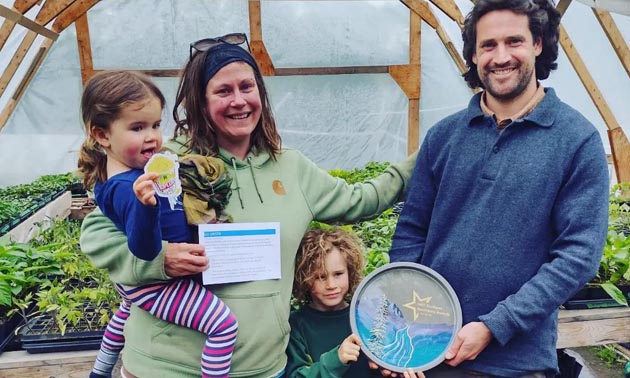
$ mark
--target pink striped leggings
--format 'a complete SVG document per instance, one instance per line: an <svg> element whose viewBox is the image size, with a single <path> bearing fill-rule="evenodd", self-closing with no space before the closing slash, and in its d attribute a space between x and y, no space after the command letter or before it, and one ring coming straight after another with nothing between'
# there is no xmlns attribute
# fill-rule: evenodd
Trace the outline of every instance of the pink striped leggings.
<svg viewBox="0 0 630 378"><path fill-rule="evenodd" d="M116 286L124 301L110 321L103 337L101 347L118 354L124 345L123 329L129 314L131 302L158 318L168 322L196 330L208 335L201 356L201 365L202 377L228 377L232 353L237 334L237 320L225 303L201 285L189 279L170 281L166 283L154 284L137 287L132 287L120 285Z"/></svg>

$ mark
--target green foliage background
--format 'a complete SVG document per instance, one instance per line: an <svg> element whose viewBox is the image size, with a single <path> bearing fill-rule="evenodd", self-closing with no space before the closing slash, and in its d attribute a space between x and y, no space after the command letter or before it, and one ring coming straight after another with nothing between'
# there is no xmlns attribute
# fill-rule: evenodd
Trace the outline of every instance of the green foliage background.
<svg viewBox="0 0 630 378"><path fill-rule="evenodd" d="M391 247L391 241L399 215L390 208L374 219L359 222L345 228L356 234L361 240L365 248L366 266L365 273L366 275L375 269L388 263L389 259L388 253ZM368 162L364 168L348 171L337 169L328 172L332 175L343 179L348 183L352 184L365 181L380 175L391 164L387 162Z"/></svg>

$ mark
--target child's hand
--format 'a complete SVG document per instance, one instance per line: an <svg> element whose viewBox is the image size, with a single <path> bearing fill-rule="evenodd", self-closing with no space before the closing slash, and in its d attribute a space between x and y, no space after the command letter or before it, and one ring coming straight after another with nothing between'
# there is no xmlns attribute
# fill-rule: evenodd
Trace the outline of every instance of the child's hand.
<svg viewBox="0 0 630 378"><path fill-rule="evenodd" d="M424 376L423 372L414 372L413 370L409 369L403 372L403 377L406 378L425 378L425 374Z"/></svg>
<svg viewBox="0 0 630 378"><path fill-rule="evenodd" d="M159 176L158 174L153 172L143 174L137 178L133 185L133 190L138 200L143 204L147 206L157 206L157 200L155 197L155 190L153 186L153 181L157 179Z"/></svg>
<svg viewBox="0 0 630 378"><path fill-rule="evenodd" d="M341 344L338 350L338 354L339 358L342 363L347 364L352 361L357 362L360 352L360 347L361 343L359 337L354 334L350 334Z"/></svg>

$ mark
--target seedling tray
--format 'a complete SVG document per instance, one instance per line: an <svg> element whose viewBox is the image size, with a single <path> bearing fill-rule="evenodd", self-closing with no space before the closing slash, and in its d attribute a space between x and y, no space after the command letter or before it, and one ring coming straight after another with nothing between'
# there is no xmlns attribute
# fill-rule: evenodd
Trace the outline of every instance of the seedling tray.
<svg viewBox="0 0 630 378"><path fill-rule="evenodd" d="M582 309L609 308L614 307L623 307L623 306L610 297L601 287L586 287L577 292L573 297L563 304L564 308L569 310ZM630 287L626 286L622 286L620 289L626 298L626 299L630 301Z"/></svg>
<svg viewBox="0 0 630 378"><path fill-rule="evenodd" d="M5 322L0 325L0 353L7 351L11 351L20 349L20 343L17 337L15 337L15 330L26 322L20 314L16 313L9 317L6 322Z"/></svg>
<svg viewBox="0 0 630 378"><path fill-rule="evenodd" d="M92 309L85 309L84 316L76 325L67 324L66 332L62 335L52 316L48 314L39 315L29 320L27 324L23 327L20 333L23 349L30 353L39 353L90 350L95 350L99 349L102 337L104 333L104 327L95 330L93 324L97 324L97 312Z"/></svg>

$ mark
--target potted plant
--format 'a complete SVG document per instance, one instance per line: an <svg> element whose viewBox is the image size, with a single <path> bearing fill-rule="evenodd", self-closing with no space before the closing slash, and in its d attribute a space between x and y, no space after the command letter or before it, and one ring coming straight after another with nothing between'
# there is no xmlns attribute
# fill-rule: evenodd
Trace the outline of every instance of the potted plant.
<svg viewBox="0 0 630 378"><path fill-rule="evenodd" d="M32 353L90 349L98 349L103 332L109 320L112 309L118 306L119 302L115 289L105 273L95 268L79 248L80 222L69 220L51 221L48 228L39 227L44 230L23 247L33 251L45 251L56 264L54 269L39 272L37 278L38 290L21 301L13 301L12 313L18 313L27 321L18 329L23 348ZM45 261L38 258L40 266Z"/></svg>
<svg viewBox="0 0 630 378"><path fill-rule="evenodd" d="M72 278L67 278L46 282L35 296L36 310L28 314L28 321L22 328L20 332L22 343L22 347L30 353L53 352L92 349L98 349L105 328L110 318L110 314L113 308L120 302L110 280L102 280L103 277L96 276L90 279L83 281Z"/></svg>
<svg viewBox="0 0 630 378"><path fill-rule="evenodd" d="M609 203L609 229L598 272L595 278L589 283L563 306L569 309L627 306L629 297L630 285L630 184L625 183L616 185L612 188Z"/></svg>
<svg viewBox="0 0 630 378"><path fill-rule="evenodd" d="M13 338L14 330L25 321L25 313L30 305L31 293L34 287L41 284L48 276L62 273L60 264L56 261L54 253L48 248L42 247L36 247L23 243L0 244L0 351L2 351Z"/></svg>

